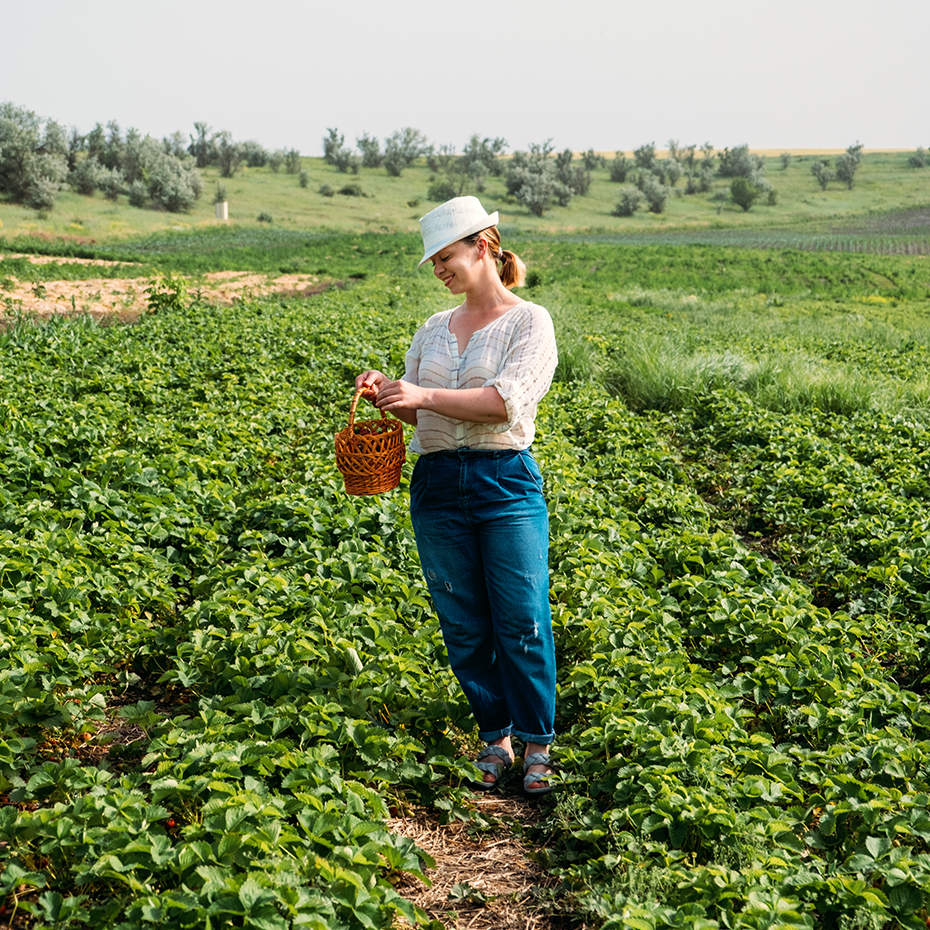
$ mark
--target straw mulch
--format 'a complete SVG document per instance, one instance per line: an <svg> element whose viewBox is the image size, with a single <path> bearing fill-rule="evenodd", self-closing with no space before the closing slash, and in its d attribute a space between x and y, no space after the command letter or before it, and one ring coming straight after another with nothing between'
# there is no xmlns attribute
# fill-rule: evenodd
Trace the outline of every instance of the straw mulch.
<svg viewBox="0 0 930 930"><path fill-rule="evenodd" d="M410 838L436 861L435 867L425 871L433 885L427 886L412 876L403 875L395 886L402 895L451 930L553 930L564 925L546 909L543 894L558 883L528 856L533 849L507 825L515 820L529 827L546 816L546 808L520 798L489 795L476 797L475 807L486 820L496 821L499 826L493 831L476 833L465 823L441 824L426 811L417 810L408 817L389 820L388 827L396 833Z"/></svg>

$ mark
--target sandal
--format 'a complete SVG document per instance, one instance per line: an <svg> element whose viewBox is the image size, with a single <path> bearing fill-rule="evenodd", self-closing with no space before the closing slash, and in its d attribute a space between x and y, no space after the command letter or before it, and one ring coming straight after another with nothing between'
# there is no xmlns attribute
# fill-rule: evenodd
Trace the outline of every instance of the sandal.
<svg viewBox="0 0 930 930"><path fill-rule="evenodd" d="M547 783L549 778L553 773L547 772L528 773L529 767L540 764L552 767L552 761L549 753L534 753L525 759L523 767L523 789L526 794L532 796L538 796L550 793L554 790L554 786ZM530 788L529 785L540 781L544 786L537 788Z"/></svg>
<svg viewBox="0 0 930 930"><path fill-rule="evenodd" d="M491 782L481 781L470 781L471 786L478 790L487 791L496 787L504 773L511 767L513 760L501 746L489 744L478 755L474 764L479 770L495 775L495 781ZM501 761L482 761L491 757L496 757Z"/></svg>

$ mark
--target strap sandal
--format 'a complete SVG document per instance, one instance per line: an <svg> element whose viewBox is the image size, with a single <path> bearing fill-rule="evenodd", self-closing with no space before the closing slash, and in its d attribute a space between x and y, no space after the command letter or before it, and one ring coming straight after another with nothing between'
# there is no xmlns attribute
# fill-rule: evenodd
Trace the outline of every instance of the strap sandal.
<svg viewBox="0 0 930 930"><path fill-rule="evenodd" d="M549 753L533 753L524 760L523 769L523 789L526 794L532 796L539 796L547 794L554 790L554 786L548 784L548 779L554 773L546 772L528 773L528 769L534 765L544 765L552 767L552 761ZM542 787L534 788L528 787L535 783L542 783Z"/></svg>
<svg viewBox="0 0 930 930"><path fill-rule="evenodd" d="M502 775L511 767L513 760L501 746L488 744L479 754L474 763L477 768L483 772L489 773L495 776L495 781L491 782L483 781L470 781L471 786L477 790L488 791L496 787ZM496 761L483 761L491 758Z"/></svg>

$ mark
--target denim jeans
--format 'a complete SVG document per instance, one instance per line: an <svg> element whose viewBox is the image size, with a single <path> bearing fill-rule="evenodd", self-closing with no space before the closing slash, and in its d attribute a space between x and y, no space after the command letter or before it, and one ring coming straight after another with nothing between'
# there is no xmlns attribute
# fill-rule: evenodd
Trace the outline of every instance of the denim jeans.
<svg viewBox="0 0 930 930"><path fill-rule="evenodd" d="M538 467L530 451L464 449L423 454L416 463L411 483L411 513L421 564L441 625L450 664L468 700L483 740L490 742L511 733L524 740L548 745L554 737L555 661L549 594L548 561L548 516Z"/></svg>

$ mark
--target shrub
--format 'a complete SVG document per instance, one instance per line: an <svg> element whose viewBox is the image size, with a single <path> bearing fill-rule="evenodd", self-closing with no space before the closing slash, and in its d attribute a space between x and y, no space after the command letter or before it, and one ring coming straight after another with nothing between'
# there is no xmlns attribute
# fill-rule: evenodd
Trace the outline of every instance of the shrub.
<svg viewBox="0 0 930 930"><path fill-rule="evenodd" d="M301 157L299 151L292 148L285 151L285 170L287 174L298 174L301 168Z"/></svg>
<svg viewBox="0 0 930 930"><path fill-rule="evenodd" d="M323 183L318 190L318 193L325 197L332 197L336 194L334 190L329 184Z"/></svg>
<svg viewBox="0 0 930 930"><path fill-rule="evenodd" d="M257 217L257 222L264 223L273 223L273 218L268 212L262 211Z"/></svg>
<svg viewBox="0 0 930 930"><path fill-rule="evenodd" d="M114 202L118 199L119 194L123 192L125 187L125 179L122 173L117 169L109 169L101 168L101 174L98 183L100 189L107 199Z"/></svg>
<svg viewBox="0 0 930 930"><path fill-rule="evenodd" d="M456 157L454 146L442 145L438 152L430 153L427 158L428 165L434 173L429 180L435 193L445 192L444 200L463 194L467 183L469 179L464 170L464 160L460 157ZM483 187L483 178L482 183L477 186L480 191Z"/></svg>
<svg viewBox="0 0 930 930"><path fill-rule="evenodd" d="M147 186L142 180L134 180L129 184L128 191L128 199L131 206L139 208L145 207L148 203L149 199Z"/></svg>
<svg viewBox="0 0 930 930"><path fill-rule="evenodd" d="M278 174L285 161L285 152L281 149L277 149L268 155L267 163L273 172Z"/></svg>
<svg viewBox="0 0 930 930"><path fill-rule="evenodd" d="M552 149L551 139L539 144L529 144L530 153L517 152L510 161L508 173L505 182L509 193L535 215L540 217L549 208L553 199L557 199L560 205L566 206L574 195L572 189L559 179L556 161L550 157Z"/></svg>
<svg viewBox="0 0 930 930"><path fill-rule="evenodd" d="M621 193L621 197L612 214L619 217L626 217L631 216L643 207L645 200L644 194L636 188L628 188Z"/></svg>
<svg viewBox="0 0 930 930"><path fill-rule="evenodd" d="M454 197L459 196L457 190L448 179L438 178L429 186L427 193L427 199L436 202L444 202Z"/></svg>
<svg viewBox="0 0 930 930"><path fill-rule="evenodd" d="M752 205L759 196L761 192L749 181L743 177L736 177L731 180L730 191L733 201L741 207L745 212L749 211Z"/></svg>
<svg viewBox="0 0 930 930"><path fill-rule="evenodd" d="M50 209L68 175L68 140L64 129L52 120L44 121L33 112L9 103L0 104L0 192L8 194L13 201L25 203L41 210Z"/></svg>
<svg viewBox="0 0 930 930"><path fill-rule="evenodd" d="M525 206L530 212L537 216L542 216L549 208L556 192L555 187L556 183L554 168L550 171L535 171L524 168L519 170L520 185L516 196L519 202Z"/></svg>
<svg viewBox="0 0 930 930"><path fill-rule="evenodd" d="M37 175L31 179L26 198L27 205L41 212L46 212L52 209L60 189L60 183L51 177L42 175Z"/></svg>
<svg viewBox="0 0 930 930"><path fill-rule="evenodd" d="M225 187L222 183L218 182L216 188L213 199L213 204L219 204L227 201L227 192Z"/></svg>
<svg viewBox="0 0 930 930"><path fill-rule="evenodd" d="M162 139L162 147L165 153L180 160L184 160L187 155L187 149L184 136L181 132L177 131Z"/></svg>
<svg viewBox="0 0 930 930"><path fill-rule="evenodd" d="M664 212L667 199L670 193L670 188L660 182L658 178L651 174L645 174L641 189L646 200L649 212L657 214Z"/></svg>
<svg viewBox="0 0 930 930"><path fill-rule="evenodd" d="M591 174L583 166L573 167L573 153L570 149L566 149L560 155L556 156L555 162L557 179L567 190L577 195L585 195L590 188L591 180Z"/></svg>
<svg viewBox="0 0 930 930"><path fill-rule="evenodd" d="M369 168L376 168L380 167L383 157L381 152L379 143L376 137L371 137L367 132L356 139L357 145L362 154L362 166Z"/></svg>
<svg viewBox="0 0 930 930"><path fill-rule="evenodd" d="M148 286L144 291L146 295L146 304L150 313L156 313L160 311L183 311L187 306L188 288L186 279L182 276L169 273L150 279Z"/></svg>
<svg viewBox="0 0 930 930"><path fill-rule="evenodd" d="M699 174L699 188L702 193L707 193L711 191L715 172L712 160L703 160Z"/></svg>
<svg viewBox="0 0 930 930"><path fill-rule="evenodd" d="M269 153L261 144L254 140L249 140L244 142L240 143L240 150L247 167L263 167L268 164Z"/></svg>
<svg viewBox="0 0 930 930"><path fill-rule="evenodd" d="M307 188L309 184L310 178L309 173L305 170L301 170L298 177L299 183L300 188Z"/></svg>
<svg viewBox="0 0 930 930"><path fill-rule="evenodd" d="M99 185L102 174L105 170L96 157L91 156L78 161L68 177L68 183L77 193L86 196L93 195Z"/></svg>
<svg viewBox="0 0 930 930"><path fill-rule="evenodd" d="M385 140L385 150L382 162L390 176L399 177L404 169L410 165L415 159L421 156L430 154L432 150L425 137L421 132L410 127L406 127L395 132Z"/></svg>
<svg viewBox="0 0 930 930"><path fill-rule="evenodd" d="M909 166L916 168L922 168L926 166L928 159L927 153L923 147L918 147L914 155L909 157Z"/></svg>
<svg viewBox="0 0 930 930"><path fill-rule="evenodd" d="M361 161L360 157L345 146L335 152L333 158L333 163L339 173L347 173L358 174L361 166Z"/></svg>
<svg viewBox="0 0 930 930"><path fill-rule="evenodd" d="M337 128L328 128L328 134L323 141L324 159L325 163L334 164L334 156L336 152L344 146L344 136L338 134Z"/></svg>
<svg viewBox="0 0 930 930"><path fill-rule="evenodd" d="M480 138L477 134L473 134L464 149L460 161L461 173L473 182L479 192L483 190L486 176L499 176L502 170L500 157L506 148L506 141L500 137L492 139L488 137Z"/></svg>
<svg viewBox="0 0 930 930"><path fill-rule="evenodd" d="M670 186L674 187L681 176L682 172L679 161L675 158L669 157L663 162L656 162L663 166L664 179Z"/></svg>
<svg viewBox="0 0 930 930"><path fill-rule="evenodd" d="M620 152L616 152L614 158L610 164L609 177L612 182L619 183L624 183L627 179L628 174L632 169L633 163Z"/></svg>
<svg viewBox="0 0 930 930"><path fill-rule="evenodd" d="M363 197L367 196L363 191L359 183L345 184L338 192L341 195L359 197Z"/></svg>
<svg viewBox="0 0 930 930"><path fill-rule="evenodd" d="M792 154L786 151L781 153L780 157L782 170L786 170L789 166L792 160Z"/></svg>
<svg viewBox="0 0 930 930"><path fill-rule="evenodd" d="M196 167L203 168L213 163L215 159L215 146L214 139L210 134L212 129L208 124L201 122L195 122L194 126L196 135L190 135L191 143L187 150L195 159ZM101 125L96 125L102 140L103 132ZM90 148L91 153L94 154L94 148Z"/></svg>
<svg viewBox="0 0 930 930"><path fill-rule="evenodd" d="M582 164L585 170L591 172L607 165L607 161L605 157L597 153L590 149L582 155Z"/></svg>
<svg viewBox="0 0 930 930"><path fill-rule="evenodd" d="M202 192L202 180L194 167L188 163L183 163L161 152L159 158L147 166L148 178L148 194L154 204L170 212L189 211Z"/></svg>
<svg viewBox="0 0 930 930"><path fill-rule="evenodd" d="M743 177L758 186L757 180L765 175L766 163L763 156L750 153L747 143L736 147L732 150L725 148L720 156L719 174L725 178Z"/></svg>
<svg viewBox="0 0 930 930"><path fill-rule="evenodd" d="M216 155L216 163L220 170L221 176L225 178L232 178L244 160L243 152L238 143L234 141L230 132L222 131L215 136Z"/></svg>
<svg viewBox="0 0 930 930"><path fill-rule="evenodd" d="M127 181L144 180L147 174L148 166L166 157L171 158L151 137L142 137L134 130L129 130L125 143L120 143L119 152L119 159L110 158L108 163L122 171Z"/></svg>
<svg viewBox="0 0 930 930"><path fill-rule="evenodd" d="M634 160L637 168L647 171L652 171L656 161L655 143L653 142L644 145L634 151Z"/></svg>
<svg viewBox="0 0 930 930"><path fill-rule="evenodd" d="M687 176L685 191L686 194L691 195L698 193L701 189L699 182L693 173L689 172Z"/></svg>
<svg viewBox="0 0 930 930"><path fill-rule="evenodd" d="M811 168L811 173L815 178L822 190L826 190L828 183L836 178L835 172L831 169L829 160L821 159L814 162Z"/></svg>
<svg viewBox="0 0 930 930"><path fill-rule="evenodd" d="M836 177L840 180L847 184L848 189L852 189L854 184L854 178L862 159L863 144L857 143L848 147L845 153L837 158L836 165Z"/></svg>
<svg viewBox="0 0 930 930"><path fill-rule="evenodd" d="M778 196L777 191L773 188L768 189L767 202L768 206L773 206L777 205Z"/></svg>

